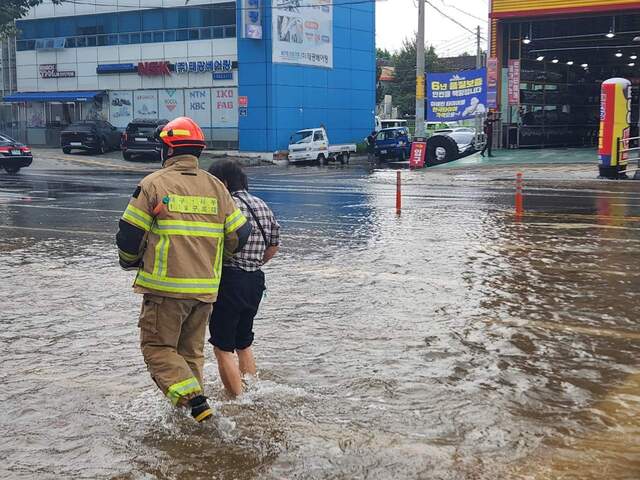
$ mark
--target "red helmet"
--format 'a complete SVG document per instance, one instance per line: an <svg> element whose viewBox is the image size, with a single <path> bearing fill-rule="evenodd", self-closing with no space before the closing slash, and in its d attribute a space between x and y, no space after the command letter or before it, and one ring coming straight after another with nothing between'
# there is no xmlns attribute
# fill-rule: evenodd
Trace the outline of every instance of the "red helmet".
<svg viewBox="0 0 640 480"><path fill-rule="evenodd" d="M161 128L158 134L159 139L168 146L172 148L187 147L198 147L203 148L206 146L204 134L199 126L191 118L185 117L178 117L165 125Z"/></svg>

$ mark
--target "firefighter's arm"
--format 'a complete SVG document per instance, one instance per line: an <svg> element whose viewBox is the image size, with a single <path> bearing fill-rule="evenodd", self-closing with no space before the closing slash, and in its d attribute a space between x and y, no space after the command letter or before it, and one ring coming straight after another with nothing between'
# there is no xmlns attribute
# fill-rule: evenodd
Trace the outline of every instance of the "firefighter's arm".
<svg viewBox="0 0 640 480"><path fill-rule="evenodd" d="M246 244L251 233L252 229L251 225L240 210L235 204L231 196L227 194L223 202L225 214L224 235L224 251L225 255L231 255L241 250Z"/></svg>
<svg viewBox="0 0 640 480"><path fill-rule="evenodd" d="M119 230L116 236L116 243L118 247L119 259L120 266L126 270L136 269L140 267L146 244L147 235L152 227L153 219L151 205L148 194L140 184L136 189L132 197L119 222Z"/></svg>

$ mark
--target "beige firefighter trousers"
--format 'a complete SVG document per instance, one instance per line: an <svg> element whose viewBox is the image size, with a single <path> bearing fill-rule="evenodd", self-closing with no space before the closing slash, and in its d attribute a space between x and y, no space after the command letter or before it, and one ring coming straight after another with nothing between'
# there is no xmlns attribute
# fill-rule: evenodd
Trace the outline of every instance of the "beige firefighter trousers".
<svg viewBox="0 0 640 480"><path fill-rule="evenodd" d="M152 378L160 389L175 405L184 406L189 399L203 392L204 338L212 308L212 304L190 299L177 299L149 294L144 294L139 321L141 350L146 364Z"/></svg>

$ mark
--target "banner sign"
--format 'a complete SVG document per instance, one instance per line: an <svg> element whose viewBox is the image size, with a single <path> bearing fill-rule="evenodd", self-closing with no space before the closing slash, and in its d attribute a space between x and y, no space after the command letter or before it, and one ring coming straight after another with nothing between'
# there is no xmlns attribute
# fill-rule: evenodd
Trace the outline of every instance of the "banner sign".
<svg viewBox="0 0 640 480"><path fill-rule="evenodd" d="M119 128L125 128L130 121L133 120L133 91L109 91L109 97L110 101L109 114L110 123Z"/></svg>
<svg viewBox="0 0 640 480"><path fill-rule="evenodd" d="M43 64L39 66L39 71L40 77L44 79L57 78L72 78L76 76L76 71L58 71L57 64Z"/></svg>
<svg viewBox="0 0 640 480"><path fill-rule="evenodd" d="M520 83L521 77L520 60L509 60L508 71L508 101L509 105L520 105Z"/></svg>
<svg viewBox="0 0 640 480"><path fill-rule="evenodd" d="M185 99L185 114L201 126L207 126L211 125L211 90L207 88L201 89L192 89L184 91Z"/></svg>
<svg viewBox="0 0 640 480"><path fill-rule="evenodd" d="M487 59L487 107L491 109L495 109L498 107L497 94L497 89L499 73L498 68L498 60L495 56Z"/></svg>
<svg viewBox="0 0 640 480"><path fill-rule="evenodd" d="M243 23L242 38L261 40L263 35L261 7L261 0L242 0L243 18Z"/></svg>
<svg viewBox="0 0 640 480"><path fill-rule="evenodd" d="M215 128L236 128L238 124L237 88L214 88L211 93L212 95L212 120L211 125Z"/></svg>
<svg viewBox="0 0 640 480"><path fill-rule="evenodd" d="M435 73L427 75L427 92L426 109L428 121L456 121L470 119L486 112L486 68L474 70L464 71L453 73Z"/></svg>
<svg viewBox="0 0 640 480"><path fill-rule="evenodd" d="M331 0L273 0L272 12L273 52L272 63L283 63L333 68L333 9Z"/></svg>
<svg viewBox="0 0 640 480"><path fill-rule="evenodd" d="M426 143L414 141L411 145L410 161L410 168L423 168L425 163L426 153Z"/></svg>
<svg viewBox="0 0 640 480"><path fill-rule="evenodd" d="M138 90L134 92L134 118L147 119L158 119L158 94L156 90Z"/></svg>

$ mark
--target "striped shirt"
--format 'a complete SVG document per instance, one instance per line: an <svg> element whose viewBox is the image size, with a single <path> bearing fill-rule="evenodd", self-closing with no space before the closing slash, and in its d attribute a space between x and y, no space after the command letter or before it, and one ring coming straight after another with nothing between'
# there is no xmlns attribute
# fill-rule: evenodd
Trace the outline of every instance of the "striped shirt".
<svg viewBox="0 0 640 480"><path fill-rule="evenodd" d="M265 251L267 247L260 229L245 202L249 205L258 219L264 230L269 246L278 246L280 243L280 227L272 211L263 200L251 194L245 190L240 190L232 193L234 199L237 206L242 212L252 227L252 231L246 244L241 251L228 258L225 258L224 265L226 266L239 268L246 271L256 271L260 269L263 264L263 259Z"/></svg>

